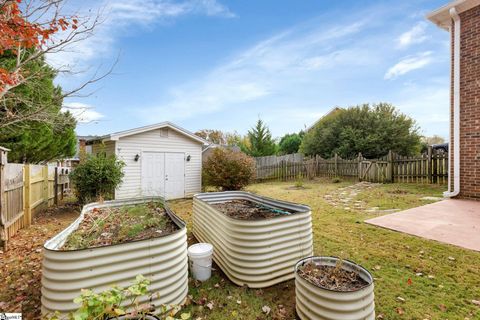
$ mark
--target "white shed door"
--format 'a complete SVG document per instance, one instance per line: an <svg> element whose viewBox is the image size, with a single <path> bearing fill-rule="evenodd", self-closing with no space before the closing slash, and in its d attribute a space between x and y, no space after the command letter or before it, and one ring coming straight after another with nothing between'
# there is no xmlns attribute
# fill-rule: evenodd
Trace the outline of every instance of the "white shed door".
<svg viewBox="0 0 480 320"><path fill-rule="evenodd" d="M185 157L183 153L165 153L165 179L166 199L171 199L184 198L185 194L185 170L184 166L185 162Z"/></svg>
<svg viewBox="0 0 480 320"><path fill-rule="evenodd" d="M184 170L184 153L144 152L142 156L142 194L145 196L161 196L167 199L183 198L184 196L185 183Z"/></svg>

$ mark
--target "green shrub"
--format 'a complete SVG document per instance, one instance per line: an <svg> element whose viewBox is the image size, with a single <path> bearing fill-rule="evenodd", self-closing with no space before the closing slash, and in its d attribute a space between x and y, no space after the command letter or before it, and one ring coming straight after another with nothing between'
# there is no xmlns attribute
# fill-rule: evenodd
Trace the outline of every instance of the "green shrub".
<svg viewBox="0 0 480 320"><path fill-rule="evenodd" d="M96 156L90 155L71 172L70 177L73 184L76 195L79 201L83 203L100 198L107 199L113 198L113 193L115 189L122 181L124 174L122 170L124 165L123 161L117 159L115 155L107 156L104 153Z"/></svg>
<svg viewBox="0 0 480 320"><path fill-rule="evenodd" d="M332 183L339 183L343 181L338 177L335 177L333 178L332 179Z"/></svg>
<svg viewBox="0 0 480 320"><path fill-rule="evenodd" d="M171 316L181 312L183 305L160 305L154 306L148 303L140 303L140 298L144 297L148 297L148 287L151 281L141 275L137 275L135 281L127 288L114 286L104 291L97 293L91 290L86 289L82 289L80 296L74 299L74 303L81 305L75 312L63 317L59 312L45 318L52 320L68 319L73 320L92 320L115 319L120 316L126 316L126 318L139 319L143 319L147 314L151 314L155 310L155 315L167 320L186 320L190 319L190 313L181 313L179 318ZM128 311L124 309L125 302L131 306ZM149 296L150 300L158 292Z"/></svg>
<svg viewBox="0 0 480 320"><path fill-rule="evenodd" d="M205 185L217 187L222 190L239 190L251 183L255 177L255 164L254 159L243 153L221 148L216 148L204 164L203 171L203 180Z"/></svg>
<svg viewBox="0 0 480 320"><path fill-rule="evenodd" d="M304 187L304 183L303 178L301 174L297 175L295 182L295 187L298 188L302 188Z"/></svg>

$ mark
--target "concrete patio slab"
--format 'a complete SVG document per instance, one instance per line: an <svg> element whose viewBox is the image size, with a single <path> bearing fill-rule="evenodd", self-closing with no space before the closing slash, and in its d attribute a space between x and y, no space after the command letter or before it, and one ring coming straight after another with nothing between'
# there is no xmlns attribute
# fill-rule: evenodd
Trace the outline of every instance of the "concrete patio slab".
<svg viewBox="0 0 480 320"><path fill-rule="evenodd" d="M367 220L366 223L438 241L454 245L473 250L480 251L480 201L448 199L423 206L414 208Z"/></svg>

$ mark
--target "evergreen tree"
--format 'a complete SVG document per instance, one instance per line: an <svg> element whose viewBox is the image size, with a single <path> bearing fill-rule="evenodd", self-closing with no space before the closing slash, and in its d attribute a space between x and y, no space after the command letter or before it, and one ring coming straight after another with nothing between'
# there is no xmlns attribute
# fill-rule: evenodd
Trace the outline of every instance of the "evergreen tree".
<svg viewBox="0 0 480 320"><path fill-rule="evenodd" d="M259 119L254 127L250 130L248 132L247 136L250 144L247 151L248 154L254 157L268 156L276 153L277 147L274 140L273 140L269 129L263 121Z"/></svg>
<svg viewBox="0 0 480 320"><path fill-rule="evenodd" d="M35 103L35 108L41 109L43 114L48 116L45 122L33 121L26 119L0 129L0 145L10 149L9 156L9 162L41 163L60 158L69 157L75 155L76 143L75 129L76 121L69 112L62 112L61 108L63 100L60 86L55 85L53 81L57 73L42 59L38 59L28 63L29 72L38 75L12 89L11 93L15 95L15 99L4 101L8 109L20 113L31 109L31 105ZM0 56L0 65L8 64L10 60L15 57L6 53Z"/></svg>

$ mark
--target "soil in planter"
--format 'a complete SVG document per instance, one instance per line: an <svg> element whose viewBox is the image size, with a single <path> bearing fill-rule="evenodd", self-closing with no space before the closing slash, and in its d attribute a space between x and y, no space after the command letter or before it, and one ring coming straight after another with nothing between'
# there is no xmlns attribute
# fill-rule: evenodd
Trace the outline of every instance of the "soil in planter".
<svg viewBox="0 0 480 320"><path fill-rule="evenodd" d="M340 263L335 266L318 265L313 262L309 262L304 265L299 267L297 273L303 278L317 286L327 289L332 290L345 292L358 290L368 285L369 283L359 276L361 275L354 271L349 271L342 268Z"/></svg>
<svg viewBox="0 0 480 320"><path fill-rule="evenodd" d="M179 229L177 225L169 217L161 203L150 202L133 206L96 208L86 213L83 220L78 227L67 239L61 250L72 250L89 248L109 245L164 236L170 234Z"/></svg>
<svg viewBox="0 0 480 320"><path fill-rule="evenodd" d="M294 214L295 212L284 209L276 208L268 206L247 200L230 200L232 201L221 202L223 203L212 204L212 206L221 212L230 217L238 219L247 220L258 220Z"/></svg>

